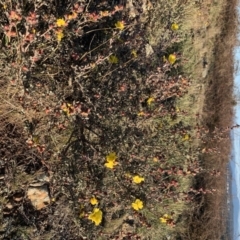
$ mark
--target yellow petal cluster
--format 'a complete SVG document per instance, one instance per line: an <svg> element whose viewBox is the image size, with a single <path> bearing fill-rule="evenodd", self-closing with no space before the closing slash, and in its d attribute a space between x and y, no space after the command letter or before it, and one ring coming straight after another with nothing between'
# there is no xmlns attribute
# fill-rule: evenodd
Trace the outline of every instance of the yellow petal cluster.
<svg viewBox="0 0 240 240"><path fill-rule="evenodd" d="M109 62L113 64L117 64L119 61L119 60L115 55L111 55L109 58Z"/></svg>
<svg viewBox="0 0 240 240"><path fill-rule="evenodd" d="M145 116L145 113L142 111L141 110L138 114L138 116Z"/></svg>
<svg viewBox="0 0 240 240"><path fill-rule="evenodd" d="M74 109L72 105L68 103L63 103L61 107L62 111L68 116L70 116L74 111Z"/></svg>
<svg viewBox="0 0 240 240"><path fill-rule="evenodd" d="M114 152L109 153L106 157L106 161L108 162L112 161L116 161L117 157L116 153Z"/></svg>
<svg viewBox="0 0 240 240"><path fill-rule="evenodd" d="M166 223L170 221L171 220L173 219L167 214L164 214L163 217L162 217L159 219L161 223Z"/></svg>
<svg viewBox="0 0 240 240"><path fill-rule="evenodd" d="M171 26L171 28L173 31L177 31L179 29L179 25L175 23L174 22Z"/></svg>
<svg viewBox="0 0 240 240"><path fill-rule="evenodd" d="M61 31L57 31L56 33L57 41L60 42L64 36L63 32Z"/></svg>
<svg viewBox="0 0 240 240"><path fill-rule="evenodd" d="M76 19L77 17L77 13L76 12L72 12L74 13L70 14L67 16L68 20Z"/></svg>
<svg viewBox="0 0 240 240"><path fill-rule="evenodd" d="M116 164L117 166L116 158L117 160L117 156L115 152L113 152L109 153L106 157L106 160L105 167L112 169L113 169Z"/></svg>
<svg viewBox="0 0 240 240"><path fill-rule="evenodd" d="M56 23L57 27L65 27L67 25L64 19L62 17L61 19L57 19Z"/></svg>
<svg viewBox="0 0 240 240"><path fill-rule="evenodd" d="M144 178L137 175L133 177L133 182L137 184L139 184L144 181Z"/></svg>
<svg viewBox="0 0 240 240"><path fill-rule="evenodd" d="M94 197L93 196L90 200L90 203L93 205L97 205L98 204L98 200Z"/></svg>
<svg viewBox="0 0 240 240"><path fill-rule="evenodd" d="M132 50L131 53L133 56L133 58L137 58L137 54L136 50Z"/></svg>
<svg viewBox="0 0 240 240"><path fill-rule="evenodd" d="M141 210L143 207L143 203L140 199L136 199L135 202L132 203L132 208L137 211Z"/></svg>
<svg viewBox="0 0 240 240"><path fill-rule="evenodd" d="M88 216L88 219L94 222L94 223L97 227L102 221L102 211L98 208L94 208L93 212Z"/></svg>
<svg viewBox="0 0 240 240"><path fill-rule="evenodd" d="M189 141L190 139L190 135L189 134L185 134L182 139L182 141Z"/></svg>
<svg viewBox="0 0 240 240"><path fill-rule="evenodd" d="M120 30L123 30L125 28L124 23L123 21L118 21L115 25L116 28Z"/></svg>
<svg viewBox="0 0 240 240"><path fill-rule="evenodd" d="M169 63L173 65L176 61L176 55L174 54L170 54L168 58Z"/></svg>
<svg viewBox="0 0 240 240"><path fill-rule="evenodd" d="M148 97L147 104L150 105L154 102L154 98L153 97L150 97L149 99Z"/></svg>

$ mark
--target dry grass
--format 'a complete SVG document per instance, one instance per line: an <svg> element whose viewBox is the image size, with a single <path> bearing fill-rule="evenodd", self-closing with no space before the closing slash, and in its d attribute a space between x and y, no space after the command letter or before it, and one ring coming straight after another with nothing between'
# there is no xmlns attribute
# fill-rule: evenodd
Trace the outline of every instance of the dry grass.
<svg viewBox="0 0 240 240"><path fill-rule="evenodd" d="M231 124L232 111L232 78L233 66L231 55L235 40L236 20L233 14L236 1L205 1L201 3L170 0L166 2L156 1L129 1L125 7L109 4L107 0L102 3L84 2L82 6L74 5L68 1L62 6L55 2L47 3L53 6L51 11L42 4L35 3L18 4L15 9L13 2L3 1L0 13L5 17L1 19L1 83L0 97L2 102L0 132L1 156L1 194L0 201L3 205L1 239L137 239L202 239L217 239L225 233L224 221L225 199L226 173L221 169L226 169L230 145L225 128ZM48 207L39 211L34 208L27 197L27 188L35 182L38 175L43 173L50 178L47 184L51 201ZM36 11L41 17L34 28L38 33L33 37L25 21L12 18L11 11L21 11L22 18L31 20L30 11ZM94 226L89 217L94 208L89 201L94 195L98 200L103 216L100 226ZM106 156L111 152L116 152L118 165L111 169L105 168ZM73 12L78 12L76 19L70 21L65 29L57 28L55 22L60 18L68 19ZM144 208L137 212L130 206L135 199L143 200ZM139 185L133 183L132 179L134 175L144 176L145 182ZM176 54L178 60L173 65L165 60L171 54ZM124 19L124 30L116 29L115 23ZM171 30L171 23L178 23L181 28L177 31ZM214 169L221 170L221 177L212 177ZM169 220L160 224L159 218L169 214ZM59 31L64 32L64 38L57 42ZM216 203L223 209L211 211ZM7 31L9 22L13 24L12 32ZM29 35L34 38L30 43L25 37ZM208 64L202 64L206 57ZM153 104L147 103L153 97ZM16 33L17 37L8 37ZM219 22L219 15L224 16ZM40 58L33 61L33 56ZM115 63L110 56L115 56Z"/></svg>
<svg viewBox="0 0 240 240"><path fill-rule="evenodd" d="M210 57L212 63L209 67L209 73L205 80L207 84L206 86L204 106L202 117L202 122L210 132L201 148L208 149L216 149L217 152L209 154L204 153L201 157L202 164L205 169L215 169L220 172L220 176L214 178L208 174L203 174L196 178L196 185L207 188L212 187L217 190L216 194L203 197L203 205L196 208L195 214L193 217L189 234L188 239L231 239L231 233L228 232L228 222L229 214L226 203L227 171L227 166L229 161L231 148L231 142L229 134L229 126L231 126L233 114L233 75L234 70L233 55L233 48L237 45L236 38L237 23L236 14L236 9L237 1L233 1L224 3L224 11L220 14L224 17L213 27L222 26L216 36L215 41L211 41L213 53Z"/></svg>

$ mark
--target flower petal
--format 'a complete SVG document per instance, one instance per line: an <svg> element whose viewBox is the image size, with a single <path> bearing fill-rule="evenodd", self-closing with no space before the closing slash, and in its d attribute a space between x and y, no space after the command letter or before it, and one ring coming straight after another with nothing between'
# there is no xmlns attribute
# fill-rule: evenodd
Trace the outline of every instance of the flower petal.
<svg viewBox="0 0 240 240"><path fill-rule="evenodd" d="M102 212L99 208L95 208L92 213L88 216L88 219L94 222L97 227L102 221Z"/></svg>
<svg viewBox="0 0 240 240"><path fill-rule="evenodd" d="M90 203L93 205L97 205L98 204L98 200L94 197L93 196L90 200Z"/></svg>

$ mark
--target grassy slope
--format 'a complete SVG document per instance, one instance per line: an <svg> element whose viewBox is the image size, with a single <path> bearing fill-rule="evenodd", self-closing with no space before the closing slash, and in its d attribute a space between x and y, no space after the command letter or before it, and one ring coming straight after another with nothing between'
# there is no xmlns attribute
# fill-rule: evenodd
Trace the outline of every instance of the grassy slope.
<svg viewBox="0 0 240 240"><path fill-rule="evenodd" d="M202 149L216 148L218 153L198 155L204 169L216 169L221 171L221 176L216 179L207 173L199 174L194 181L197 188L216 188L218 192L211 196L203 197L197 200L197 205L193 215L190 218L189 230L184 237L184 239L217 239L221 236L229 240L232 233L227 233L226 227L227 215L225 192L226 192L226 179L227 169L226 165L228 161L230 152L230 141L227 132L219 130L214 131L213 129L226 129L231 124L232 114L232 75L233 71L232 54L232 50L236 42L236 19L234 14L227 14L235 12L236 2L216 1L206 1L199 5L189 3L184 9L184 14L182 27L186 32L191 31L193 38L189 37L183 46L183 55L186 60L183 71L188 73L192 81L187 94L177 102L177 106L187 111L188 115L183 117L183 121L202 126L206 126L204 131L210 131L203 143L197 139L193 143ZM198 126L193 133L195 136L200 131ZM221 59L224 55L224 61ZM221 136L218 139L217 135Z"/></svg>
<svg viewBox="0 0 240 240"><path fill-rule="evenodd" d="M231 94L233 66L231 60L232 48L235 43L235 19L233 14L236 1L217 1L191 2L187 4L183 1L158 1L135 3L134 7L129 2L127 6L130 10L122 13L110 19L111 25L109 33L108 21L100 19L96 24L90 21L83 31L90 32L99 29L107 29L98 35L80 37L76 40L69 31L62 45L46 42L47 62L45 56L32 70L32 77L29 87L37 81L45 87L31 90L29 95L24 93L25 87L18 78L13 84L7 80L14 70L6 68L2 78L2 92L1 129L2 134L1 143L3 147L1 171L4 181L1 186L1 201L4 206L2 216L2 239L123 239L129 234L134 239L217 239L225 233L224 212L211 206L225 206L224 198L226 177L224 172L229 152L229 141L223 130L231 123ZM26 196L26 190L40 172L49 175L51 180L48 184L52 201L50 206L38 212L31 205ZM94 195L100 200L99 207L103 210L104 218L100 227L95 226L87 219L93 208L88 200ZM80 41L86 50L79 49L81 58L79 62L65 59L64 65L56 60L67 57L63 53L74 41ZM18 41L12 40L10 47L3 44L3 48L7 56L2 55L2 69L11 58L19 62ZM119 165L112 171L104 168L105 156L112 151L117 152ZM120 19L125 19L128 34L122 35L111 27ZM114 53L118 58L117 68L112 62L95 63L99 53L107 59ZM78 101L84 106L79 113L61 107L63 102L73 105ZM144 201L144 208L138 212L131 209L131 204L137 197ZM144 176L145 182L139 187L132 183L131 176L137 174ZM164 60L171 54L176 54L177 60L173 66ZM113 37L111 48L99 48L109 37ZM170 217L168 223L160 223L158 219L167 213ZM212 177L213 169L221 170L221 178ZM74 66L74 71L83 66L82 70L71 74L66 66ZM170 25L175 22L181 27L178 31L172 31ZM205 190L218 189L214 194L202 194L201 189ZM155 102L148 107L146 100L153 96ZM54 114L45 115L46 106L53 110ZM32 132L25 126L26 122L34 125ZM132 49L137 51L137 60L132 58ZM71 83L80 76L80 84ZM17 72L22 74L21 60ZM36 41L34 47L44 47ZM25 143L31 139L33 146ZM43 145L47 150L40 152ZM213 132L215 127L222 130ZM89 11L96 8L90 5ZM93 102L93 95L98 100ZM89 40L91 45L85 46ZM112 8L105 4L106 9ZM222 56L228 60L222 61ZM225 118L219 118L224 113ZM88 119L89 108L91 113Z"/></svg>

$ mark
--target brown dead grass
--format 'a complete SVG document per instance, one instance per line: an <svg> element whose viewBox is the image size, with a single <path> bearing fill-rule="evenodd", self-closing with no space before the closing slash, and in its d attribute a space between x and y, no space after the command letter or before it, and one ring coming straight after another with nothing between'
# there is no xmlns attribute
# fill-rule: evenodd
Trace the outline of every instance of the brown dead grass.
<svg viewBox="0 0 240 240"><path fill-rule="evenodd" d="M220 171L221 175L217 177L213 177L206 173L197 176L195 185L199 188L216 188L216 194L203 196L198 201L198 206L192 216L188 235L187 239L205 240L210 239L230 239L231 233L227 232L227 227L229 214L227 210L226 196L227 176L227 166L231 149L231 143L229 135L229 126L231 126L233 114L233 95L232 97L234 64L233 59L233 49L236 44L236 28L237 30L236 9L237 1L226 2L226 6L222 14L223 18L218 22L222 25L221 34L217 34L212 57L213 60L209 70L209 74L206 80L207 84L202 122L209 131L208 137L206 138L206 142L203 146L204 149L211 149L216 148L218 153L207 154L203 153L201 157L202 164L205 169L215 169Z"/></svg>

